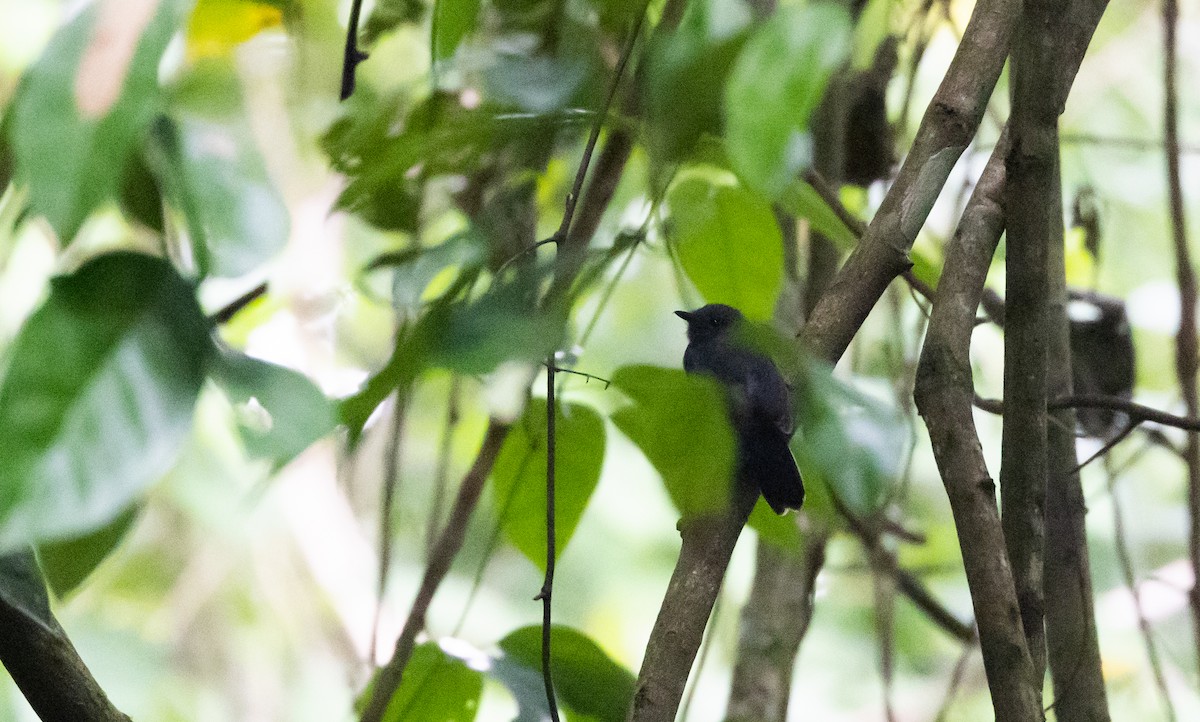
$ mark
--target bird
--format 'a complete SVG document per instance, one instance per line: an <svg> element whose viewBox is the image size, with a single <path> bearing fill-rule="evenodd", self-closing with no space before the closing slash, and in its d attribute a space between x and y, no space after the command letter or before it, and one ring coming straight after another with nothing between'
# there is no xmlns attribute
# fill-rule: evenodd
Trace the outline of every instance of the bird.
<svg viewBox="0 0 1200 722"><path fill-rule="evenodd" d="M740 338L746 322L742 313L732 306L715 303L690 311L675 311L687 324L688 345L684 354L683 366L686 372L714 377L725 388L729 417L737 439L737 467L739 478L757 485L766 501L777 514L802 507L805 495L802 477L789 447L789 441L795 429L788 385L772 359L747 346Z"/></svg>

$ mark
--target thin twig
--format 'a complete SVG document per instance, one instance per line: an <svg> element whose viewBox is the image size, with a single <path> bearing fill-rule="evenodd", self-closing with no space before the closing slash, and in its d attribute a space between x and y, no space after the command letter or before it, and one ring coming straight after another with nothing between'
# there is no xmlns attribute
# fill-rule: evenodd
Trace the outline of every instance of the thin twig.
<svg viewBox="0 0 1200 722"><path fill-rule="evenodd" d="M1197 388L1198 361L1196 323L1197 283L1188 245L1180 163L1177 98L1177 47L1176 34L1179 10L1177 0L1163 0L1164 45L1164 137L1166 149L1168 195L1180 306L1180 318L1176 339L1175 358L1177 377L1187 416L1195 418L1200 407ZM1188 506L1189 524L1188 547L1194 581L1189 597L1197 654L1200 658L1200 439L1189 434L1185 449L1188 484Z"/></svg>
<svg viewBox="0 0 1200 722"><path fill-rule="evenodd" d="M356 84L356 69L359 64L368 58L367 54L358 48L358 29L361 10L362 0L353 0L349 20L345 45L340 93L340 100L345 101L353 94Z"/></svg>
<svg viewBox="0 0 1200 722"><path fill-rule="evenodd" d="M1162 697L1168 721L1173 722L1177 719L1173 703L1170 697L1159 654L1154 639L1152 630L1144 609L1125 530L1123 508L1116 486L1117 476L1109 471L1108 486L1112 508L1114 531L1114 549L1126 585L1131 593L1138 626L1141 633L1154 680Z"/></svg>
<svg viewBox="0 0 1200 722"><path fill-rule="evenodd" d="M1049 410L1064 408L1092 408L1113 410L1126 413L1131 420L1146 421L1187 431L1200 432L1200 418L1181 416L1162 411L1118 397L1099 395L1073 395L1052 400L1046 405ZM976 396L973 404L982 410L995 415L1004 415L1004 401Z"/></svg>
<svg viewBox="0 0 1200 722"><path fill-rule="evenodd" d="M1126 438L1140 425L1141 420L1134 420L1130 419L1120 431L1111 438L1098 450L1082 462L1078 464L1069 472L1068 476L1076 474L1089 464L1105 455Z"/></svg>
<svg viewBox="0 0 1200 722"><path fill-rule="evenodd" d="M209 316L209 322L214 326L227 324L237 314L266 293L268 289L268 284L264 282L243 294Z"/></svg>
<svg viewBox="0 0 1200 722"><path fill-rule="evenodd" d="M533 599L542 601L543 610L542 633L542 673L549 712L553 722L558 722L559 718L551 668L552 597L556 554L555 472L556 438L555 366L551 355L546 364L546 431L547 435L546 454L546 566L544 581L540 593Z"/></svg>
<svg viewBox="0 0 1200 722"><path fill-rule="evenodd" d="M442 519L449 478L453 434L458 425L460 416L459 402L460 388L460 379L455 375L451 381L447 402L447 409L445 423L439 446L438 459L434 479L434 494L430 508L427 525L426 548L427 557L431 553L436 540L436 534Z"/></svg>
<svg viewBox="0 0 1200 722"><path fill-rule="evenodd" d="M368 658L373 665L376 659L377 639L391 557L391 523L399 477L401 446L405 419L407 412L407 397L405 389L398 389L396 393L389 439L385 453L382 498L379 526L379 556L378 579L375 614L373 619Z"/></svg>
<svg viewBox="0 0 1200 722"><path fill-rule="evenodd" d="M968 665L976 646L974 642L964 643L962 651L952 673L944 699L935 718L935 722L942 722L947 719L950 707L963 680Z"/></svg>
<svg viewBox="0 0 1200 722"><path fill-rule="evenodd" d="M587 381L596 380L604 383L604 388L607 389L611 386L611 380L591 374L557 366L552 364L544 363L542 365L553 372L564 373L584 377Z"/></svg>

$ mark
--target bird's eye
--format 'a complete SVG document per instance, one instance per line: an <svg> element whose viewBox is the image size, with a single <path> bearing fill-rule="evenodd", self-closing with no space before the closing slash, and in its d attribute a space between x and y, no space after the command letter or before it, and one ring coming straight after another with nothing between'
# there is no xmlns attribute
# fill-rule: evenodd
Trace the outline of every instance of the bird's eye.
<svg viewBox="0 0 1200 722"><path fill-rule="evenodd" d="M710 319L710 324L714 327L719 327L720 323L719 319L715 318Z"/></svg>

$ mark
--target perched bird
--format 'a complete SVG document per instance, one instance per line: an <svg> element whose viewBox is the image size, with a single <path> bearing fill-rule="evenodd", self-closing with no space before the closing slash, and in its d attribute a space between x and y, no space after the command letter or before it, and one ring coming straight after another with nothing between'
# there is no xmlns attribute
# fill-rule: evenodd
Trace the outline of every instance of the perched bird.
<svg viewBox="0 0 1200 722"><path fill-rule="evenodd" d="M794 426L788 386L775 364L767 357L746 346L738 336L745 319L739 310L725 304L711 304L690 312L677 310L675 314L687 322L688 345L684 357L684 371L712 376L726 388L730 420L737 437L737 468L739 478L757 485L766 501L777 514L802 507L805 493L802 478L788 445Z"/></svg>

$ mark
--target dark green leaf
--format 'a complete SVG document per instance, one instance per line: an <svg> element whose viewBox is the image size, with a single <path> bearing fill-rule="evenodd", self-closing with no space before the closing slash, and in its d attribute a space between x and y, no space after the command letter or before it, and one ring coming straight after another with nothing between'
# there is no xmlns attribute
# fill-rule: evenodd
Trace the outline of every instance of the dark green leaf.
<svg viewBox="0 0 1200 722"><path fill-rule="evenodd" d="M92 210L115 196L127 160L161 106L158 78L158 65L169 40L179 27L191 3L186 0L171 0L160 3L138 39L126 38L113 27L122 22L127 28L134 19L112 15L110 4L92 4L57 32L38 61L26 74L12 108L13 119L11 133L18 176L29 185L31 203L35 211L47 218L63 241L69 241ZM120 47L99 51L104 43L119 45L134 42L132 58L124 64Z"/></svg>
<svg viewBox="0 0 1200 722"><path fill-rule="evenodd" d="M594 642L581 632L567 627L555 625L551 631L551 668L559 703L574 715L583 715L601 722L623 722L633 697L635 678L630 672L615 662ZM541 670L541 627L530 626L513 631L498 644L505 657L534 670Z"/></svg>
<svg viewBox="0 0 1200 722"><path fill-rule="evenodd" d="M706 300L736 306L750 319L771 318L783 279L783 243L778 224L768 204L740 187L714 184L700 177L691 177L673 185L667 196L670 222L670 238L675 242L684 270Z"/></svg>
<svg viewBox="0 0 1200 722"><path fill-rule="evenodd" d="M512 427L496 462L493 473L496 506L506 535L518 549L544 571L546 560L546 402L542 399L532 399L520 420ZM556 418L556 546L560 555L568 544L599 479L605 449L605 426L600 416L588 406L570 403L560 404Z"/></svg>
<svg viewBox="0 0 1200 722"><path fill-rule="evenodd" d="M460 660L444 653L437 643L431 642L417 646L405 670L403 681L390 700L382 719L387 722L470 722L475 719L483 684L482 673L470 668Z"/></svg>
<svg viewBox="0 0 1200 722"><path fill-rule="evenodd" d="M146 487L168 470L190 430L193 406L200 389L211 348L207 322L195 300L192 288L167 261L137 253L116 251L89 262L72 275L53 280L49 299L26 323L15 342L0 393L0 458L6 463L4 484L0 489L0 549L72 536L108 523Z"/></svg>
<svg viewBox="0 0 1200 722"><path fill-rule="evenodd" d="M738 0L701 0L689 3L679 27L675 32L657 37L648 52L644 101L647 115L647 144L652 156L660 165L681 159L690 154L703 133L718 134L722 126L722 100L726 78L741 47L751 18L748 6Z"/></svg>
<svg viewBox="0 0 1200 722"><path fill-rule="evenodd" d="M479 269L486 260L486 248L482 239L471 230L456 235L435 246L410 248L400 251L384 254L374 259L365 270L390 269L392 276L392 300L398 307L414 310L420 307L424 293L433 279L448 267L463 270Z"/></svg>
<svg viewBox="0 0 1200 722"><path fill-rule="evenodd" d="M435 0L433 13L432 36L433 57L435 61L443 61L453 56L464 38L474 30L481 3L480 0Z"/></svg>
<svg viewBox="0 0 1200 722"><path fill-rule="evenodd" d="M103 527L77 538L40 545L36 551L43 574L50 588L59 599L65 598L81 585L95 569L123 540L137 518L139 508L134 505Z"/></svg>
<svg viewBox="0 0 1200 722"><path fill-rule="evenodd" d="M725 101L726 135L729 154L735 168L751 187L772 199L778 198L800 172L812 163L812 142L808 127L809 118L819 103L831 74L844 63L849 50L849 20L844 8L826 3L816 3L811 5L782 7L748 39L728 79Z"/></svg>
<svg viewBox="0 0 1200 722"><path fill-rule="evenodd" d="M270 459L273 468L278 469L332 430L336 423L335 409L332 403L310 379L301 373L230 350L221 350L214 368L214 376L235 405L239 432L248 453L253 456Z"/></svg>
<svg viewBox="0 0 1200 722"><path fill-rule="evenodd" d="M119 204L126 217L141 224L160 235L164 233L165 223L162 193L158 179L153 174L141 154L135 153L129 157L120 181Z"/></svg>
<svg viewBox="0 0 1200 722"><path fill-rule="evenodd" d="M371 45L381 36L404 24L419 23L425 14L425 4L420 0L378 0L370 15L364 24L361 36L362 44Z"/></svg>
<svg viewBox="0 0 1200 722"><path fill-rule="evenodd" d="M635 403L616 412L612 418L617 427L638 446L660 474L674 504L685 516L713 511L727 504L734 465L735 445L721 390L713 379L686 374L682 371L648 366L629 366L618 369L611 381Z"/></svg>
<svg viewBox="0 0 1200 722"><path fill-rule="evenodd" d="M46 588L33 553L27 550L14 552L0 556L0 601L22 613L56 635L63 636L61 631L51 611Z"/></svg>

